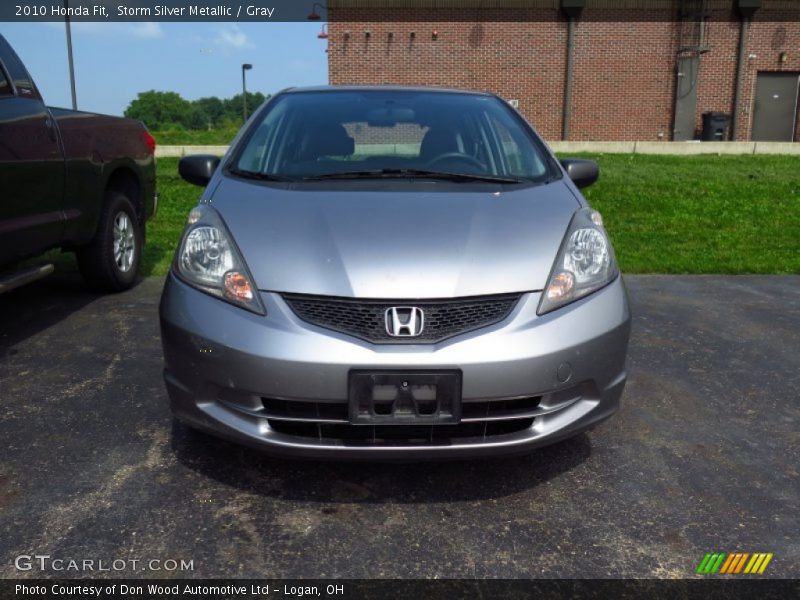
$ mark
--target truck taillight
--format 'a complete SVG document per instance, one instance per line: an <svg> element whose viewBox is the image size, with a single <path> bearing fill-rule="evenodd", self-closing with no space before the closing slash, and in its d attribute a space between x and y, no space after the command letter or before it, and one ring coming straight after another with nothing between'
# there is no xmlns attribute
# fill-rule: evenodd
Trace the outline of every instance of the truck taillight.
<svg viewBox="0 0 800 600"><path fill-rule="evenodd" d="M144 139L147 146L149 150L150 154L155 154L156 146L156 141L154 137L149 133L146 129L144 132Z"/></svg>

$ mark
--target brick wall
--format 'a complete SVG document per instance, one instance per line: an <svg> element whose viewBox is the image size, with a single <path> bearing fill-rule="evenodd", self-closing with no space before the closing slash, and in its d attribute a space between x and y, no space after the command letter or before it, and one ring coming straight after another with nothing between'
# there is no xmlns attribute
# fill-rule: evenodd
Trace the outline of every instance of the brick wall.
<svg viewBox="0 0 800 600"><path fill-rule="evenodd" d="M671 136L675 78L676 25L668 20L668 13L656 14L653 21L610 22L606 21L578 21L576 33L572 113L570 138L576 140L639 140L648 141L669 140Z"/></svg>
<svg viewBox="0 0 800 600"><path fill-rule="evenodd" d="M432 85L493 91L506 99L519 99L520 109L547 140L561 138L566 58L567 22L556 9L519 10L519 20L492 20L491 10L482 13L482 22L448 19L445 11L429 11L430 20L411 22L393 20L393 13L372 11L374 22L349 21L343 8L329 24L329 75L331 84L375 84ZM638 11L634 21L625 10L604 11L600 20L587 8L576 25L572 114L569 133L572 140L671 140L675 86L675 69L679 29L669 10ZM772 10L769 22L756 15L748 34L748 53L758 57L747 60L739 119L739 140L749 140L756 71L800 71L800 23ZM729 11L714 11L707 26L707 40L711 50L701 56L697 96L696 128L699 133L703 111L732 112L740 25ZM779 63L779 53L786 52L789 60ZM800 140L800 116L796 140Z"/></svg>
<svg viewBox="0 0 800 600"><path fill-rule="evenodd" d="M800 23L791 20L788 12L770 12L770 21L765 21L758 12L748 28L747 47L740 108L738 114L739 140L746 140L750 138L756 78L757 72L800 72ZM707 111L732 112L740 31L740 23L736 21L724 21L720 19L710 22L708 34L711 51L702 55L698 88L698 109L696 126L699 131L701 125L701 113ZM798 111L795 135L795 140L800 141L800 111ZM787 54L787 61L782 63L778 58L783 51Z"/></svg>

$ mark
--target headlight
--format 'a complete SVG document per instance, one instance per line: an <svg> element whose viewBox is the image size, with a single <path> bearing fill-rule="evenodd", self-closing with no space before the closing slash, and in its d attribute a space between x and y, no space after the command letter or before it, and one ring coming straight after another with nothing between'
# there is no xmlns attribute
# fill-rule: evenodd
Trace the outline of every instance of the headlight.
<svg viewBox="0 0 800 600"><path fill-rule="evenodd" d="M247 267L233 239L217 211L208 205L199 205L190 212L187 223L175 261L174 269L177 275L186 283L200 290L262 315L266 313Z"/></svg>
<svg viewBox="0 0 800 600"><path fill-rule="evenodd" d="M603 287L615 279L618 274L618 270L611 245L603 228L601 215L590 208L583 208L576 212L568 228L542 296L537 313L541 315L574 301Z"/></svg>

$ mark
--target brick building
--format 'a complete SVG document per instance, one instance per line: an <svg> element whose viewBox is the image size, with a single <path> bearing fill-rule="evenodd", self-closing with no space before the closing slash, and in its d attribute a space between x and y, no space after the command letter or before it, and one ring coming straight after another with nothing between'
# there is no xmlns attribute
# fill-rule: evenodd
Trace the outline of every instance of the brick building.
<svg viewBox="0 0 800 600"><path fill-rule="evenodd" d="M792 141L800 140L798 89L800 78L800 0L327 0L329 77L332 84L416 84L488 90L514 102L546 138L580 140L694 140L701 135L703 113L715 111L736 115L728 131L728 139Z"/></svg>

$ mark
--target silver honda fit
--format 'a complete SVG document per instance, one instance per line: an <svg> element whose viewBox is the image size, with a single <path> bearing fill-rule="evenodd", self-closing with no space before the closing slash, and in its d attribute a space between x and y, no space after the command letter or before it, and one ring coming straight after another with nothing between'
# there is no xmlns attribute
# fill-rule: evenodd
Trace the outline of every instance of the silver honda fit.
<svg viewBox="0 0 800 600"><path fill-rule="evenodd" d="M573 435L614 414L623 390L630 318L626 292L600 215L589 207L578 189L597 180L597 164L586 160L557 160L526 121L504 101L490 94L438 89L389 87L325 87L286 90L274 96L253 115L223 158L202 155L183 158L178 169L185 180L206 187L198 206L190 212L159 307L167 384L173 415L190 426L284 456L407 460L520 453Z"/></svg>

